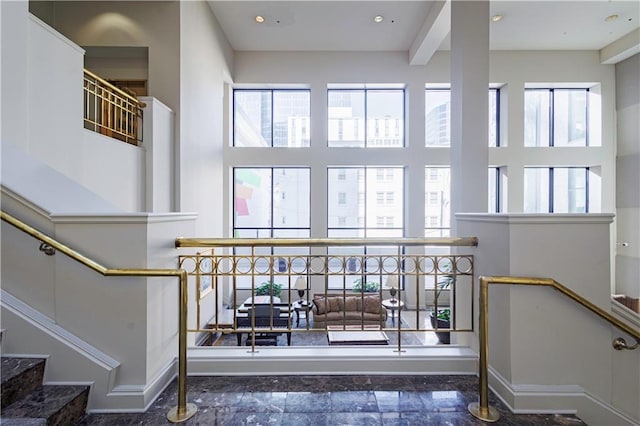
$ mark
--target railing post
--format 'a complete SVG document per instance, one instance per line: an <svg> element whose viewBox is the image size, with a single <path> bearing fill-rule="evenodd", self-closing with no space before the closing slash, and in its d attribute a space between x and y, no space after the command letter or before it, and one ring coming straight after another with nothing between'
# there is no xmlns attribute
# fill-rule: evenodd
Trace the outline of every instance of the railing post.
<svg viewBox="0 0 640 426"><path fill-rule="evenodd" d="M187 365L187 310L188 306L187 283L187 272L181 269L180 273L179 304L179 343L178 366L178 405L170 410L167 415L167 419L174 423L184 422L196 414L198 407L194 404L186 402L186 387Z"/></svg>
<svg viewBox="0 0 640 426"><path fill-rule="evenodd" d="M496 422L500 416L497 410L493 407L489 406L488 399L488 347L489 343L488 338L488 279L480 276L479 281L479 368L479 396L480 402L470 403L468 407L469 412L475 417L486 422Z"/></svg>

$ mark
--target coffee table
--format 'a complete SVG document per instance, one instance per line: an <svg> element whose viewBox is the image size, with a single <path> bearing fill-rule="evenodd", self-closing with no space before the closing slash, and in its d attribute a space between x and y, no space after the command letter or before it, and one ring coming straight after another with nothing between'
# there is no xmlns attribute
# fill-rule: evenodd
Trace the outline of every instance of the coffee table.
<svg viewBox="0 0 640 426"><path fill-rule="evenodd" d="M365 327L364 329L360 326L348 326L344 327L340 326L327 326L327 335L329 346L350 345L388 345L389 340L385 332L381 331L379 327L373 328L369 328Z"/></svg>

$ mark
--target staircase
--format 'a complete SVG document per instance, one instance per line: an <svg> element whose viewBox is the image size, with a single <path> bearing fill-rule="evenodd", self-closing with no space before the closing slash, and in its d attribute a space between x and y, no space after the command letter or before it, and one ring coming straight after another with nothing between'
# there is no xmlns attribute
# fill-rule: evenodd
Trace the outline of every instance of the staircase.
<svg viewBox="0 0 640 426"><path fill-rule="evenodd" d="M89 386L79 385L43 385L43 379L46 359L40 358L27 358L7 357L3 356L1 363L1 411L0 423L7 426L12 425L73 425L84 416L89 392Z"/></svg>

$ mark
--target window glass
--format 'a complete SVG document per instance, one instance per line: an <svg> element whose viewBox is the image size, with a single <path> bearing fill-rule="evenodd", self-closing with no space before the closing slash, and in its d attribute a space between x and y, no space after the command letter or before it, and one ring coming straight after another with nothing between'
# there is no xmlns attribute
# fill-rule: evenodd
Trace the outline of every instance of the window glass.
<svg viewBox="0 0 640 426"><path fill-rule="evenodd" d="M490 147L496 147L500 146L499 135L499 96L500 92L499 89L489 89L489 129L488 142Z"/></svg>
<svg viewBox="0 0 640 426"><path fill-rule="evenodd" d="M554 90L554 135L553 146L587 146L586 138L587 108L587 90Z"/></svg>
<svg viewBox="0 0 640 426"><path fill-rule="evenodd" d="M587 213L587 168L573 167L571 168L554 168L553 171L553 201L553 212L558 213Z"/></svg>
<svg viewBox="0 0 640 426"><path fill-rule="evenodd" d="M308 168L234 168L234 236L249 238L267 238L274 237L279 229L295 229L302 230L305 235L309 236L310 220L310 172Z"/></svg>
<svg viewBox="0 0 640 426"><path fill-rule="evenodd" d="M549 146L550 120L550 92L547 90L525 90L525 100L524 131L525 129L524 145L530 147Z"/></svg>
<svg viewBox="0 0 640 426"><path fill-rule="evenodd" d="M489 194L488 207L488 213L496 213L500 212L500 202L499 198L500 192L500 169L495 167L490 167L488 171L488 190Z"/></svg>
<svg viewBox="0 0 640 426"><path fill-rule="evenodd" d="M425 94L425 146L450 146L450 89L426 89Z"/></svg>
<svg viewBox="0 0 640 426"><path fill-rule="evenodd" d="M589 182L590 178L597 180L589 168L581 167L562 167L548 168L541 167L537 168L525 168L525 212L536 213L586 213L590 211L589 204Z"/></svg>
<svg viewBox="0 0 640 426"><path fill-rule="evenodd" d="M588 146L587 134L588 122L587 89L525 89L525 126L524 145L530 147L565 146Z"/></svg>
<svg viewBox="0 0 640 426"><path fill-rule="evenodd" d="M392 236L399 237L403 235L403 211L404 173L402 167L351 167L347 168L328 168L328 237L344 236L359 237L373 237ZM343 200L341 194L358 194L358 196L347 197ZM344 179L339 178L344 175Z"/></svg>
<svg viewBox="0 0 640 426"><path fill-rule="evenodd" d="M310 90L234 90L234 146L239 147L308 147L310 143Z"/></svg>
<svg viewBox="0 0 640 426"><path fill-rule="evenodd" d="M549 213L549 168L524 168L524 213Z"/></svg>
<svg viewBox="0 0 640 426"><path fill-rule="evenodd" d="M328 94L328 147L404 147L404 91L397 89L385 89L371 90L367 89L355 90L329 89Z"/></svg>
<svg viewBox="0 0 640 426"><path fill-rule="evenodd" d="M449 236L450 232L450 167L425 167L425 237L444 237Z"/></svg>

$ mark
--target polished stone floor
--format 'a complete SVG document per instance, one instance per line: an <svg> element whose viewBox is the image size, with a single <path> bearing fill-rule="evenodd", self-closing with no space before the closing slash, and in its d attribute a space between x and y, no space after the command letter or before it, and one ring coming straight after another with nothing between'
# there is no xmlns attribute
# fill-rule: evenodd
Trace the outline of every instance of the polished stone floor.
<svg viewBox="0 0 640 426"><path fill-rule="evenodd" d="M328 425L441 425L462 426L487 424L469 415L466 405L477 400L478 382L476 376L399 376L367 375L337 376L300 376L188 377L187 401L198 405L198 412L184 425ZM169 425L165 415L176 405L178 384L174 381L145 414L92 414L85 417L78 425ZM496 425L540 426L547 425L585 425L577 417L569 415L512 415L501 402L491 394L490 403L502 415Z"/></svg>

